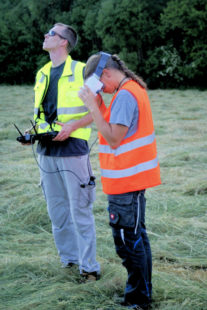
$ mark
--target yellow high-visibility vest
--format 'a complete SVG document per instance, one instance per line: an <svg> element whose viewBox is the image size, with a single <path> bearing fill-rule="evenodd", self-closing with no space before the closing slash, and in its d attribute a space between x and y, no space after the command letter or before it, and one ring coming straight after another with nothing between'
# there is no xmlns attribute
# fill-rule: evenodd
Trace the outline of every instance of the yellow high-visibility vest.
<svg viewBox="0 0 207 310"><path fill-rule="evenodd" d="M62 74L58 82L57 99L57 121L64 123L70 123L76 120L80 119L87 114L88 114L88 110L82 101L78 96L78 92L83 84L84 83L83 76L83 69L85 64L78 61L73 61L71 57L72 56L68 55ZM36 81L34 89L35 93L34 118L37 126L37 133L44 133L49 132L52 130L56 131L60 131L62 127L54 123L51 125L46 122L43 108L42 104L48 88L50 80L50 73L52 65L52 62L49 62L39 70L36 77ZM90 136L91 130L90 126L86 126L88 127L80 128L71 133L70 136L73 137L88 140Z"/></svg>

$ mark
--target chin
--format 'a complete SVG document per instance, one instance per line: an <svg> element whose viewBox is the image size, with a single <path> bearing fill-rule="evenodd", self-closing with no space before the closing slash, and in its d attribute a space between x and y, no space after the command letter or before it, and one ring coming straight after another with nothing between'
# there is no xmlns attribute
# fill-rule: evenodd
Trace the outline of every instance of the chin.
<svg viewBox="0 0 207 310"><path fill-rule="evenodd" d="M110 89L109 91L106 87L103 89L103 93L110 93Z"/></svg>
<svg viewBox="0 0 207 310"><path fill-rule="evenodd" d="M42 46L44 50L47 46L47 43L44 41Z"/></svg>
<svg viewBox="0 0 207 310"><path fill-rule="evenodd" d="M46 51L49 49L43 44L43 45L42 49Z"/></svg>
<svg viewBox="0 0 207 310"><path fill-rule="evenodd" d="M116 91L112 90L108 89L110 90L102 91L105 93L112 94Z"/></svg>

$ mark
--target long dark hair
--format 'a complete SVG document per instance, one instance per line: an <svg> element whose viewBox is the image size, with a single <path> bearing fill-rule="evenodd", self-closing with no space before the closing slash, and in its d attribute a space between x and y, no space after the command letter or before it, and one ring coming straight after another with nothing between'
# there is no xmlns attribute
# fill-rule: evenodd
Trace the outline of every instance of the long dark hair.
<svg viewBox="0 0 207 310"><path fill-rule="evenodd" d="M142 78L137 75L126 66L124 62L115 54L110 56L106 64L105 68L112 68L123 72L126 76L127 77L135 81L142 87L146 89L147 87L146 83L142 80ZM101 56L100 52L99 54L92 55L87 61L85 70L84 77L86 79L94 73L95 71Z"/></svg>

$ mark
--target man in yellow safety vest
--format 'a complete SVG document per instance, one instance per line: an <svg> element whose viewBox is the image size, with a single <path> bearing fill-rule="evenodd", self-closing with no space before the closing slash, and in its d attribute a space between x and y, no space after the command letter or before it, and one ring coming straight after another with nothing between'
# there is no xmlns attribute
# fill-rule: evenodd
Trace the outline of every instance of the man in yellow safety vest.
<svg viewBox="0 0 207 310"><path fill-rule="evenodd" d="M79 266L81 276L87 279L97 280L100 276L100 266L96 259L96 239L94 219L92 211L92 204L95 198L95 185L89 160L89 150L87 142L90 136L91 129L89 125L92 121L92 117L80 98L78 96L78 91L83 84L83 76L85 64L78 61L73 61L69 53L75 46L77 42L77 34L72 27L61 23L56 23L46 35L43 44L43 49L49 53L51 61L41 68L37 73L35 87L35 98L34 117L37 133L43 133L57 131L57 136L51 141L39 141L37 148L40 169L41 183L43 191L47 204L48 213L52 223L52 229L55 242L63 267L70 267L75 264Z"/></svg>

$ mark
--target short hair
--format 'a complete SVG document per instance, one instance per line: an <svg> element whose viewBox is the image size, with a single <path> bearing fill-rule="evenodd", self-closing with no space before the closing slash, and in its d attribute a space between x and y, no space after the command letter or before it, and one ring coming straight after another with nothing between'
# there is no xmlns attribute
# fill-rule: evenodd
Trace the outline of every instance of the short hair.
<svg viewBox="0 0 207 310"><path fill-rule="evenodd" d="M68 25L61 23L55 23L54 26L62 26L64 28L61 35L63 36L63 38L67 40L69 44L68 45L67 47L68 53L71 52L72 49L76 46L78 41L78 37L77 33L74 29L74 28Z"/></svg>

